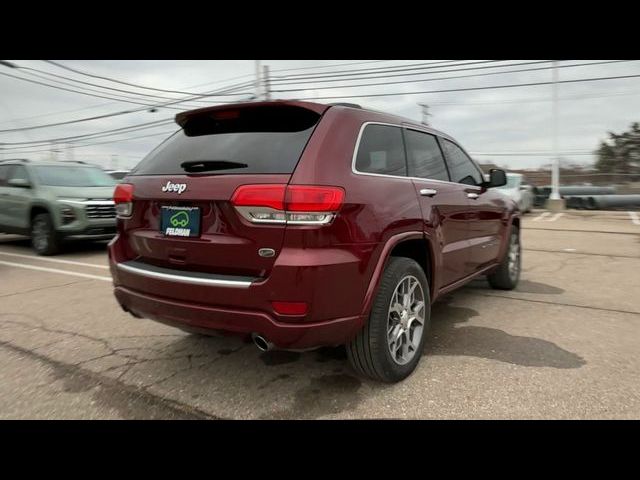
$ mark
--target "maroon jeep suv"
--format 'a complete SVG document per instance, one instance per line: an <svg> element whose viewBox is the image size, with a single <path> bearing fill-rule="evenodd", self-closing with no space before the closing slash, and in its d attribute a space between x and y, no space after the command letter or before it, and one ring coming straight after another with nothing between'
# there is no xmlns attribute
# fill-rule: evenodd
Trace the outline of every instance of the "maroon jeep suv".
<svg viewBox="0 0 640 480"><path fill-rule="evenodd" d="M493 188L505 184L505 172L493 169L487 177L452 137L407 119L346 104L328 105L298 101L272 101L219 106L180 113L175 118L181 129L153 150L117 187L114 197L118 218L117 235L109 245L110 267L119 304L134 316L150 318L192 332L208 334L236 334L252 340L259 349L305 350L325 346L346 345L348 360L359 374L387 382L400 381L412 372L419 361L430 322L430 306L437 298L484 274L493 288L513 289L520 274L520 219L516 204Z"/></svg>

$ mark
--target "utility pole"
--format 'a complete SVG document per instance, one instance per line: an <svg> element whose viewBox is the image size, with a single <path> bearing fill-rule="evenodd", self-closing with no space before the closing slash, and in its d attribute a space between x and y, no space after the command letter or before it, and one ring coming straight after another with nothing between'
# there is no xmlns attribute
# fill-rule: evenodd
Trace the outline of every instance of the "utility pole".
<svg viewBox="0 0 640 480"><path fill-rule="evenodd" d="M66 160L69 161L74 161L74 154L73 147L69 144L67 144L66 147Z"/></svg>
<svg viewBox="0 0 640 480"><path fill-rule="evenodd" d="M552 139L553 143L552 178L552 189L547 204L547 209L554 211L559 211L564 210L565 206L564 202L559 193L559 171L560 167L559 163L558 140L558 76L557 61L552 61Z"/></svg>
<svg viewBox="0 0 640 480"><path fill-rule="evenodd" d="M429 115L430 117L431 115L428 110L429 108L430 107L426 104L420 103L417 104L422 108L422 124L428 126L430 125L428 119Z"/></svg>
<svg viewBox="0 0 640 480"><path fill-rule="evenodd" d="M263 78L264 90L264 99L267 100L271 100L270 89L269 67L268 65L264 65L263 70L264 80Z"/></svg>
<svg viewBox="0 0 640 480"><path fill-rule="evenodd" d="M255 60L255 72L256 76L255 83L255 100L257 101L261 100L262 96L261 91L261 69L260 60Z"/></svg>

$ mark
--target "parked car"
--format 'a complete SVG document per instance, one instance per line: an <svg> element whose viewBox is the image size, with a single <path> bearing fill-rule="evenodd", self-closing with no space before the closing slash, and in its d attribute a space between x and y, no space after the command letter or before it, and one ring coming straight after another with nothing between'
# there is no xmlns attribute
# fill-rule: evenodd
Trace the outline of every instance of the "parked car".
<svg viewBox="0 0 640 480"><path fill-rule="evenodd" d="M432 301L484 274L494 288L513 289L520 275L520 219L515 203L492 188L506 184L505 172L494 168L486 182L479 167L452 137L405 118L359 108L294 101L273 101L220 106L179 113L175 119L182 128L143 159L114 193L119 232L108 248L116 299L126 312L199 333L230 333L252 338L258 348L300 350L345 344L350 362L359 374L385 382L396 382L408 376L418 365L429 326Z"/></svg>
<svg viewBox="0 0 640 480"><path fill-rule="evenodd" d="M507 173L507 184L499 188L500 192L510 197L518 206L521 212L526 213L530 212L533 207L535 195L533 185L529 184L524 176L519 173Z"/></svg>
<svg viewBox="0 0 640 480"><path fill-rule="evenodd" d="M97 240L114 238L116 229L115 207L112 199L116 182L100 168L79 162L47 162L19 159L0 161L0 232L18 234L30 236L33 248L38 255L52 255L58 252L62 242L66 240Z"/></svg>

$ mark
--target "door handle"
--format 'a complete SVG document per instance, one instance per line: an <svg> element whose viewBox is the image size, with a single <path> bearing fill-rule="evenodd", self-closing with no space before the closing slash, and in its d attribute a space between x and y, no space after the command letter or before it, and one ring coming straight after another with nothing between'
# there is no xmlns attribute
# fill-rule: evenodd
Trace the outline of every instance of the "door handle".
<svg viewBox="0 0 640 480"><path fill-rule="evenodd" d="M471 193L467 193L467 197L471 199L476 199L480 196L476 193L470 192Z"/></svg>
<svg viewBox="0 0 640 480"><path fill-rule="evenodd" d="M420 190L420 195L425 196L433 197L434 196L437 194L437 190L433 189L426 188Z"/></svg>

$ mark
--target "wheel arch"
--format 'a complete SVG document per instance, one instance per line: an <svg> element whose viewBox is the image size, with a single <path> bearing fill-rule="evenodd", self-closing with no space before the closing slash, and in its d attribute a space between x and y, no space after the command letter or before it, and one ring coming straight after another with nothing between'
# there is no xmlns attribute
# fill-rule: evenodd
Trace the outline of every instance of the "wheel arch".
<svg viewBox="0 0 640 480"><path fill-rule="evenodd" d="M436 279L436 272L433 245L430 238L423 232L405 232L393 236L386 242L379 257L368 287L365 295L362 312L362 316L365 320L369 314L385 268L390 258L395 257L404 257L413 259L422 267L429 283L430 297L434 298Z"/></svg>

